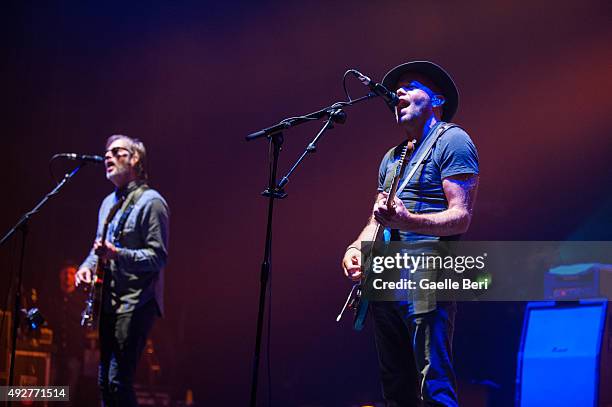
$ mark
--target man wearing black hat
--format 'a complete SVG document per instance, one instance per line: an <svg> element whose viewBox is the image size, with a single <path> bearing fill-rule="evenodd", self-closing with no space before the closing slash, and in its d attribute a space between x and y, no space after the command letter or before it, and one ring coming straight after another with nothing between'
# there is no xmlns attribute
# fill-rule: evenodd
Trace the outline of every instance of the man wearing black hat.
<svg viewBox="0 0 612 407"><path fill-rule="evenodd" d="M466 132L459 127L447 127L444 122L450 122L458 107L458 91L449 74L439 66L429 61L415 61L396 66L384 76L383 85L398 95L400 101L394 109L397 123L405 133L407 141L387 151L380 165L378 192L372 215L357 239L349 245L342 262L345 275L354 280L361 279L361 241L372 241L378 224L391 229L391 240L407 241L438 240L456 240L469 228L478 184L478 156L475 146ZM370 302L384 396L388 407L415 406L421 402L428 406L458 406L451 350L456 303L436 303L435 298L415 301ZM386 201L386 194L403 146L409 140L417 140L416 156L433 136L435 142L409 182L390 206Z"/></svg>

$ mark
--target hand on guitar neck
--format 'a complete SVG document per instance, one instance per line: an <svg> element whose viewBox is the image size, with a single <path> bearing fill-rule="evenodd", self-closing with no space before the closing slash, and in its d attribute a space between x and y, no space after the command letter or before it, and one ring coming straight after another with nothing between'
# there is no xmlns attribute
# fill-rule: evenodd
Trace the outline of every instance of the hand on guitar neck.
<svg viewBox="0 0 612 407"><path fill-rule="evenodd" d="M107 241L105 241L103 245L100 241L96 241L93 246L94 252L98 257L100 259L105 261L112 260L116 260L118 255L118 251L117 247Z"/></svg>
<svg viewBox="0 0 612 407"><path fill-rule="evenodd" d="M374 207L373 216L378 223L385 227L393 229L408 229L412 219L411 218L412 216L403 203L396 195L390 206L387 202L388 193L382 192L383 199L377 200Z"/></svg>

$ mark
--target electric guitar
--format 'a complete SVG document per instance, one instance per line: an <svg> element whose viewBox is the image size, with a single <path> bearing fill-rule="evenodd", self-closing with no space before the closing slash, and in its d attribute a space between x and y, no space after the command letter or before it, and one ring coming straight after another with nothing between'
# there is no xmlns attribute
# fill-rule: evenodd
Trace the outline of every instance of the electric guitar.
<svg viewBox="0 0 612 407"><path fill-rule="evenodd" d="M336 319L339 321L344 311L347 307L354 310L354 315L353 328L359 331L363 329L367 315L369 306L369 301L363 298L363 286L369 274L365 274L365 270L370 270L374 256L375 242L388 241L387 236L390 236L390 230L377 223L375 231L372 240L372 244L367 254L362 254L363 263L361 267L362 275L360 281L352 287L352 288L342 310ZM416 140L408 141L402 152L399 161L395 168L390 188L388 192L387 205L395 206L393 203L395 198L398 186L406 167L415 148Z"/></svg>
<svg viewBox="0 0 612 407"><path fill-rule="evenodd" d="M90 285L88 288L88 297L85 303L85 308L81 315L81 326L91 329L96 329L98 324L101 310L105 270L107 266L107 262L99 256L96 263L96 269L92 276ZM122 205L123 201L120 201L111 208L108 215L105 220L103 227L101 238L102 245L104 246L106 241L109 225L112 220Z"/></svg>

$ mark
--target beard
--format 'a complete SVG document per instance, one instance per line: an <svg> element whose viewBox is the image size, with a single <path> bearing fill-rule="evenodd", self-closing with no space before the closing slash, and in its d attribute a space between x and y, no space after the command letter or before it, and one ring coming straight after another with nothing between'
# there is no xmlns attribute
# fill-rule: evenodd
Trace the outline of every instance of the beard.
<svg viewBox="0 0 612 407"><path fill-rule="evenodd" d="M111 172L107 172L106 174L106 178L110 181L116 184L119 181L124 177L125 177L129 174L130 170L130 168L126 166L119 166L115 165Z"/></svg>
<svg viewBox="0 0 612 407"><path fill-rule="evenodd" d="M401 123L412 122L417 121L421 118L426 116L428 112L427 113L427 108L426 104L422 103L411 103L410 105L402 109L398 114L398 122Z"/></svg>

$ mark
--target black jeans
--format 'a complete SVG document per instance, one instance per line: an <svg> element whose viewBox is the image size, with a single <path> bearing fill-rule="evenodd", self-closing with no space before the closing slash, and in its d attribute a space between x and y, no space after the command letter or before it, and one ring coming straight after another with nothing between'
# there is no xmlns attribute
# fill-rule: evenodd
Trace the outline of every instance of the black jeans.
<svg viewBox="0 0 612 407"><path fill-rule="evenodd" d="M120 314L102 313L100 323L99 335L100 345L100 360L98 382L100 387L102 402L102 406L111 407L138 406L133 386L134 373L145 345L147 336L157 315L157 305L153 300L131 312Z"/></svg>
<svg viewBox="0 0 612 407"><path fill-rule="evenodd" d="M371 304L383 391L383 395L388 407L438 406L453 407L458 406L455 377L452 365L452 339L456 309L456 303L440 305L433 311L424 314L408 315L408 305L399 302L372 302Z"/></svg>

